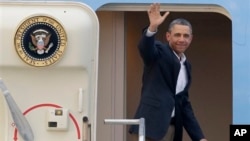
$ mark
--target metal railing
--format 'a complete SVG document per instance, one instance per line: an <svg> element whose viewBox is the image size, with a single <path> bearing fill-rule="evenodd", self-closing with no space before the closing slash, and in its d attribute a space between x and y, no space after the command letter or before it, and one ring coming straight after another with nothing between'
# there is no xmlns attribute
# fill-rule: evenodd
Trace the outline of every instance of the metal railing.
<svg viewBox="0 0 250 141"><path fill-rule="evenodd" d="M110 124L118 124L133 125L139 125L139 136L138 140L141 141L145 141L145 119L143 118L139 118L141 119L104 119L104 123L107 124L105 123Z"/></svg>

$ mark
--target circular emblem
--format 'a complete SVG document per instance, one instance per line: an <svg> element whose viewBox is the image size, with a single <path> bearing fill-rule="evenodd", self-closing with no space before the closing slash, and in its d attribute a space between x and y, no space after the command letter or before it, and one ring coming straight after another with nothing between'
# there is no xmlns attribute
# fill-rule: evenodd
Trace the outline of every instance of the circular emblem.
<svg viewBox="0 0 250 141"><path fill-rule="evenodd" d="M26 63L32 66L41 67L48 66L53 64L59 60L62 56L66 47L67 39L65 30L59 22L52 18L47 16L35 16L28 19L27 19L19 26L15 35L15 48L20 58Z"/></svg>

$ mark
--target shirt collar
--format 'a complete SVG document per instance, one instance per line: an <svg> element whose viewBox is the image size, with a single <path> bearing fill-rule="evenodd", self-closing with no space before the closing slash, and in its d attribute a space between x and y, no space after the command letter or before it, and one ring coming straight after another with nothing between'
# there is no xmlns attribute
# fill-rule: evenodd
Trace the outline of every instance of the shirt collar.
<svg viewBox="0 0 250 141"><path fill-rule="evenodd" d="M176 56L180 61L182 63L184 63L186 61L186 57L184 53L181 54L181 57L177 55L175 51L173 51Z"/></svg>

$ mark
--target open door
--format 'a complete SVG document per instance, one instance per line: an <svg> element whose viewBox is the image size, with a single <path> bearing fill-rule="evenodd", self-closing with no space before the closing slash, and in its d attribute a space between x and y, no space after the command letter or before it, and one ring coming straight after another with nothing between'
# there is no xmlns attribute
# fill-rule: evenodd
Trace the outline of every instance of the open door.
<svg viewBox="0 0 250 141"><path fill-rule="evenodd" d="M90 139L95 140L96 125L97 75L98 54L99 26L98 20L94 11L89 7L83 3L71 2L1 2L0 5L1 12L0 33L0 75L23 114L28 121L33 131L35 140L44 140L48 141L63 140L81 140ZM23 141L19 134L2 93L0 93L0 141Z"/></svg>

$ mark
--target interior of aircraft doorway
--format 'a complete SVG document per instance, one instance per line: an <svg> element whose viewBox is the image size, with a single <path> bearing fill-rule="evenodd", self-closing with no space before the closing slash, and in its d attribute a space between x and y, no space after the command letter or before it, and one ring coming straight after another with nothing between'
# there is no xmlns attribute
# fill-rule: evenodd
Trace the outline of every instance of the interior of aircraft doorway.
<svg viewBox="0 0 250 141"><path fill-rule="evenodd" d="M213 141L225 141L229 140L229 126L232 120L232 23L230 19L222 14L205 12L172 12L167 18L167 19L159 28L156 38L162 41L165 41L165 32L170 21L176 18L183 17L190 21L193 27L193 34L194 36L191 45L186 52L186 56L192 65L192 84L190 90L190 98L195 113L207 139ZM148 23L147 12L125 12L125 35L126 41L126 79L127 119L132 118L139 102L142 76L143 64L138 52L137 45L140 38L142 30ZM185 132L184 134L184 141L192 141ZM130 141L130 135L127 133L127 140Z"/></svg>

